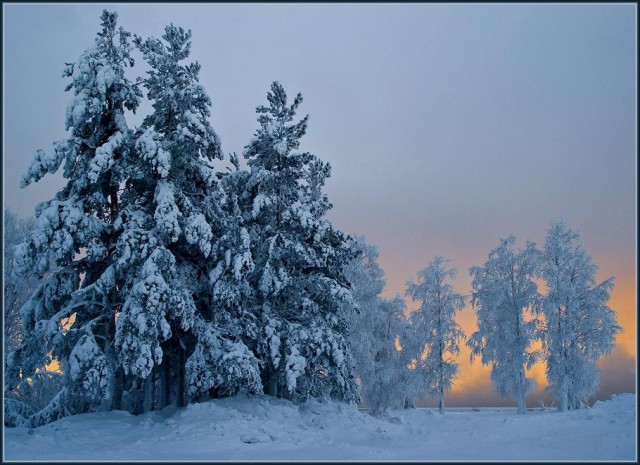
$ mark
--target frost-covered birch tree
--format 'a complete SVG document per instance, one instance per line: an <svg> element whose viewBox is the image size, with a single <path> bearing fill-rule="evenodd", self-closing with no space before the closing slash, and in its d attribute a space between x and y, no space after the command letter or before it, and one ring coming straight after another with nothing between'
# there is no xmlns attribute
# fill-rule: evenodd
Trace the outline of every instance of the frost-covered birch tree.
<svg viewBox="0 0 640 465"><path fill-rule="evenodd" d="M3 281L4 299L3 303L4 319L4 331L3 338L5 354L10 354L19 348L25 334L20 311L22 307L29 299L40 283L39 279L34 274L28 273L18 277L13 274L13 258L15 249L33 229L34 225L33 219L23 220L10 210L5 207L3 223L4 271ZM21 417L26 417L45 407L58 392L61 386L62 376L59 372L49 371L42 367L29 378L20 378L19 382L13 385L13 389L5 392L5 422L11 424Z"/></svg>
<svg viewBox="0 0 640 465"><path fill-rule="evenodd" d="M298 151L301 137L306 133L308 117L294 123L296 111L303 99L299 93L289 106L283 86L274 81L267 96L269 105L257 107L260 127L244 152L250 172L244 182L244 191L240 197L240 204L250 205L251 210L243 213L254 270L248 274L249 286L256 291L254 313L260 329L256 351L262 363L262 381L268 394L290 398L297 402L312 396L327 396L353 402L357 397L349 346L346 336L347 326L341 312L343 305L351 305L352 298L343 269L352 256L347 244L347 236L336 228L323 216L332 207L322 189L331 167L312 154Z"/></svg>
<svg viewBox="0 0 640 465"><path fill-rule="evenodd" d="M351 260L346 267L346 275L350 283L355 305L347 307L347 318L349 322L349 335L361 399L373 414L383 413L388 408L401 407L413 391L410 383L412 374L408 367L410 361L407 357L407 352L399 351L395 342L407 338L408 322L404 315L405 305L401 298L385 299L380 295L385 285L384 273L378 264L378 249L373 245L367 244L363 237L358 237L350 243L352 248L359 252L357 257Z"/></svg>
<svg viewBox="0 0 640 465"><path fill-rule="evenodd" d="M39 281L36 276L28 274L18 277L13 274L13 259L15 247L20 244L33 228L34 224L33 219L23 220L10 210L5 207L3 222L3 246L4 274L3 278L4 296L3 308L4 314L4 331L3 338L5 354L10 353L18 348L23 338L24 333L20 313L21 308L31 296Z"/></svg>
<svg viewBox="0 0 640 465"><path fill-rule="evenodd" d="M464 332L455 320L455 313L465 307L465 296L454 292L451 282L455 277L456 271L445 266L447 260L437 255L420 273L418 282L407 282L406 295L420 304L419 308L410 314L410 318L412 331L419 342L416 360L416 369L419 373L420 383L428 395L438 397L440 415L445 411L445 392L451 388L458 371L458 366L452 356L460 353L459 340L465 337Z"/></svg>
<svg viewBox="0 0 640 465"><path fill-rule="evenodd" d="M372 324L373 316L379 307L380 295L385 285L384 272L378 264L378 257L379 253L376 246L366 243L365 238L361 236L357 236L350 241L350 246L359 254L345 266L345 273L351 287L354 305L345 306L345 317L349 324L349 339L354 362L354 366L361 394L364 383L370 383L367 374L373 362L376 341L372 333Z"/></svg>
<svg viewBox="0 0 640 465"><path fill-rule="evenodd" d="M518 413L524 414L526 410L526 394L532 387L533 380L528 380L525 375L525 370L531 367L539 357L538 351L532 350L531 345L537 337L538 321L534 316L527 319L527 314L536 313L539 297L535 280L539 262L540 253L532 242L527 242L525 249L515 250L515 236L510 236L505 239L501 239L499 245L490 251L488 259L483 266L471 267L470 272L473 279L471 302L476 312L478 326L478 330L472 334L466 344L472 349L472 357L480 356L483 364L492 364L491 379L499 394L503 397L513 396L516 400Z"/></svg>
<svg viewBox="0 0 640 465"><path fill-rule="evenodd" d="M414 378L415 372L409 368L411 357L402 342L406 338L408 330L408 322L404 314L406 307L405 302L399 295L391 299L378 299L375 307L366 315L366 324L373 344L370 363L363 368L362 393L366 404L374 414L384 413L388 408L399 408L406 407L414 393Z"/></svg>
<svg viewBox="0 0 640 465"><path fill-rule="evenodd" d="M622 329L617 325L615 312L607 305L614 285L612 277L598 284L595 279L597 268L581 244L579 234L562 222L554 222L547 233L542 259L541 274L548 290L542 301L542 311L545 317L543 345L545 352L547 377L550 389L559 400L560 411L579 408L588 397L594 394L598 386L599 374L596 364L601 356L609 353L614 346L616 333Z"/></svg>

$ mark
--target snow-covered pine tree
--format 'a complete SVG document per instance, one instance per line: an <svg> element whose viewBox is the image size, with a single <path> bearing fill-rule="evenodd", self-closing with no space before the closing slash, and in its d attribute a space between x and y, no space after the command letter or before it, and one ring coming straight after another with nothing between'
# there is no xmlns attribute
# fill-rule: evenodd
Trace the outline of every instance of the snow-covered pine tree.
<svg viewBox="0 0 640 465"><path fill-rule="evenodd" d="M542 259L541 274L548 290L542 301L542 310L546 321L543 340L546 362L546 371L550 389L559 400L560 411L579 408L588 397L594 394L597 388L599 375L596 363L601 356L610 352L614 345L616 333L622 329L617 325L615 312L607 304L614 285L612 277L598 284L595 280L596 266L581 245L579 234L560 221L553 223L547 233Z"/></svg>
<svg viewBox="0 0 640 465"><path fill-rule="evenodd" d="M358 252L358 256L352 259L345 268L347 278L351 284L354 306L346 307L346 317L349 323L349 337L361 399L371 410L373 414L383 413L388 408L401 407L412 392L411 378L413 374L409 369L408 353L399 351L396 345L396 340L403 340L407 337L408 323L404 315L405 307L404 301L399 297L389 300L385 299L380 296L385 284L384 273L378 264L378 250L374 245L366 244L364 237L356 237L349 245Z"/></svg>
<svg viewBox="0 0 640 465"><path fill-rule="evenodd" d="M6 358L6 388L10 389L24 377L32 376L34 372L56 359L65 375L64 386L47 407L20 422L34 426L54 420L65 414L109 408L113 405L113 378L117 363L113 345L117 312L123 297L114 284L113 268L121 208L119 191L126 177L123 161L132 149L132 132L125 121L125 110L136 110L141 94L125 76L125 67L133 65L128 32L116 27L117 14L104 11L101 17L101 30L97 35L94 46L85 51L75 64L68 64L63 75L72 79L66 90L73 90L74 95L67 109L66 127L70 132L69 138L54 143L49 149L40 150L20 183L23 187L57 171L63 163L67 183L52 200L41 203L36 209L35 229L16 250L14 271L19 274L32 271L45 279L22 309L25 337L17 350Z"/></svg>
<svg viewBox="0 0 640 465"><path fill-rule="evenodd" d="M256 290L254 311L260 328L259 344L256 350L262 363L261 374L266 393L302 402L310 396L327 396L349 402L357 399L352 363L346 338L347 325L341 313L342 305L351 305L351 295L343 269L353 254L347 246L347 236L322 217L331 206L321 189L330 173L330 166L309 153L297 151L301 138L306 132L308 117L294 123L295 112L302 101L300 93L289 106L285 90L278 82L274 82L268 95L269 106L257 107L260 127L244 152L250 171L241 200L242 205L250 205L251 210L243 212L254 269L248 276L250 287Z"/></svg>
<svg viewBox="0 0 640 465"><path fill-rule="evenodd" d="M451 356L460 353L459 340L465 337L463 330L455 321L455 313L465 307L465 296L454 292L450 281L455 278L456 270L445 267L447 260L437 255L419 274L418 282L407 281L406 295L420 303L420 307L410 314L410 318L412 331L420 342L418 346L419 350L416 356L416 368L421 379L421 384L427 395L439 397L439 413L444 414L445 406L444 393L452 387L458 371L458 365Z"/></svg>
<svg viewBox="0 0 640 465"><path fill-rule="evenodd" d="M527 313L537 313L539 297L535 281L540 253L532 242L527 242L526 248L515 251L515 236L510 236L501 240L498 246L490 251L488 259L483 266L477 266L470 269L473 290L471 301L475 309L478 322L478 330L472 334L466 344L472 349L472 357L481 356L482 364L492 364L491 379L502 397L512 396L516 397L518 413L524 414L526 410L526 393L532 386L532 380L528 380L525 375L525 370L531 367L539 357L538 351L532 350L530 346L537 337L538 321L535 315L527 320Z"/></svg>
<svg viewBox="0 0 640 465"><path fill-rule="evenodd" d="M226 313L237 305L236 298L211 285L211 275L216 273L216 255L231 236L247 247L244 234L234 226L235 218L219 206L218 177L212 162L223 157L219 139L209 123L211 101L198 79L199 63L182 64L190 55L191 32L170 24L161 39L134 40L150 67L144 86L155 111L144 120L136 139L137 169L129 185L130 200L122 216L123 267L137 266L127 272L130 290L119 318L115 343L125 372L136 376L129 390L138 411L161 407L174 402L179 406L205 395L230 395L244 389L250 392L261 392L257 358L238 336L238 324ZM226 265L233 259L234 278L240 281L246 264L250 267L250 256L240 254L249 261L238 265L239 257L224 253ZM140 248L141 243L153 245Z"/></svg>

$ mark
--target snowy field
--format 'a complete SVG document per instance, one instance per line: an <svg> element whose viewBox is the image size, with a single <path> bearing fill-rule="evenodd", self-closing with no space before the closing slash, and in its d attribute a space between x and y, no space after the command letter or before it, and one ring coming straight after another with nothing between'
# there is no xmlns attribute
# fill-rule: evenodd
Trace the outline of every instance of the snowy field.
<svg viewBox="0 0 640 465"><path fill-rule="evenodd" d="M381 418L375 418L352 407L332 402L311 401L300 409L287 401L264 397L239 397L194 404L180 410L170 407L162 411L136 416L121 411L69 417L34 430L23 428L5 428L5 460L153 460L157 461L214 460L270 461L303 460L448 460L459 461L488 460L635 460L636 406L635 394L623 394L605 402L598 402L590 409L561 413L554 410L529 412L523 416L515 415L515 408L473 409L453 409L442 417L433 409L416 409L392 412Z"/></svg>

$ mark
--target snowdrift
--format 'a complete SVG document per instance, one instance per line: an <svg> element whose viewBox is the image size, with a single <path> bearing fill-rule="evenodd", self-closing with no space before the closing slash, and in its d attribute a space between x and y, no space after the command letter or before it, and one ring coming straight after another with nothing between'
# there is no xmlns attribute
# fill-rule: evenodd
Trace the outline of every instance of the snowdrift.
<svg viewBox="0 0 640 465"><path fill-rule="evenodd" d="M463 460L636 460L636 394L622 394L604 402L597 402L592 408L564 413L552 410L530 412L525 415L515 415L515 408L471 409L453 409L441 417L434 409L397 410L378 418L359 411L355 407L331 401L312 400L300 408L287 401L265 396L239 396L190 405L182 410L171 407L139 416L120 411L79 415L62 419L39 428L4 428L5 460L148 460L161 461L210 460L271 461L304 460Z"/></svg>

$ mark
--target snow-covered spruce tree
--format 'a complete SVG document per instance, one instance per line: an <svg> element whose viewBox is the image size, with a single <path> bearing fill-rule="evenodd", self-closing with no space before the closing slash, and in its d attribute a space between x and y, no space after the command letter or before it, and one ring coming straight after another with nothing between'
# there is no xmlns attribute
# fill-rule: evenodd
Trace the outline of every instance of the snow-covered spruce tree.
<svg viewBox="0 0 640 465"><path fill-rule="evenodd" d="M363 237L358 237L351 242L351 247L358 252L358 256L350 261L345 268L347 278L351 284L354 305L346 307L346 317L349 322L349 337L361 399L371 410L373 414L383 413L388 408L401 407L412 393L409 379L413 374L408 367L407 352L398 351L395 340L402 340L406 337L408 322L404 316L405 304L399 296L391 300L384 299L380 295L385 284L384 273L377 263L378 251L376 247L366 243Z"/></svg>
<svg viewBox="0 0 640 465"><path fill-rule="evenodd" d="M491 379L501 397L514 396L517 402L517 411L523 415L526 411L526 394L533 386L533 380L526 378L525 371L536 362L540 354L530 348L538 333L538 320L533 316L527 320L527 313L537 313L539 297L535 281L540 253L532 242L527 242L526 247L518 251L514 250L515 239L512 235L505 239L501 239L499 246L490 251L487 262L482 266L471 267L470 272L472 279L472 304L476 311L478 328L466 343L472 350L472 357L481 356L482 364L492 364Z"/></svg>
<svg viewBox="0 0 640 465"><path fill-rule="evenodd" d="M451 356L460 353L459 340L465 337L463 330L455 321L455 313L465 307L465 296L454 292L450 281L455 278L456 271L445 267L447 260L437 255L420 273L418 282L407 282L406 295L420 303L420 307L410 314L410 318L412 331L420 342L416 360L416 369L421 379L421 384L427 395L439 397L439 413L444 414L445 406L444 393L452 387L458 371L458 365Z"/></svg>
<svg viewBox="0 0 640 465"><path fill-rule="evenodd" d="M616 323L616 313L607 305L613 286L613 277L599 283L594 280L597 268L580 243L579 235L562 222L555 222L549 229L546 238L540 274L546 283L547 293L542 300L542 311L545 317L543 345L545 350L546 370L550 390L559 400L560 411L579 408L588 397L594 394L597 388L599 375L596 363L601 356L610 352L614 345L616 333L622 329Z"/></svg>
<svg viewBox="0 0 640 465"><path fill-rule="evenodd" d="M56 172L63 163L66 185L51 199L36 207L35 229L15 251L15 271L18 275L32 271L45 279L22 309L25 336L19 348L6 357L5 392L56 358L65 376L64 386L47 407L27 418L17 418L15 422L36 426L72 413L111 408L113 404L113 379L117 366L113 343L117 311L122 302L113 268L119 234L120 190L127 174L123 164L132 149L132 132L125 122L125 109L136 110L141 95L125 75L125 67L133 65L128 32L116 27L117 14L104 11L101 17L101 28L93 46L83 53L76 63L67 65L63 75L73 80L67 87L74 95L67 109L66 128L71 132L67 139L53 143L49 149L39 150L21 182L22 187L39 180L47 173Z"/></svg>
<svg viewBox="0 0 640 465"><path fill-rule="evenodd" d="M266 393L303 402L310 396L325 396L349 402L358 400L349 346L346 339L347 325L341 313L342 306L351 304L351 295L343 269L353 254L347 246L347 236L322 217L331 206L321 189L330 173L330 166L312 154L298 152L300 139L306 132L308 116L294 123L295 112L303 99L299 93L289 107L284 89L279 83L274 82L268 95L269 107L258 106L260 127L244 152L250 170L239 204L251 206L251 210L243 212L254 269L247 276L249 286L256 291L253 310L260 332L256 352L261 362L261 376Z"/></svg>

